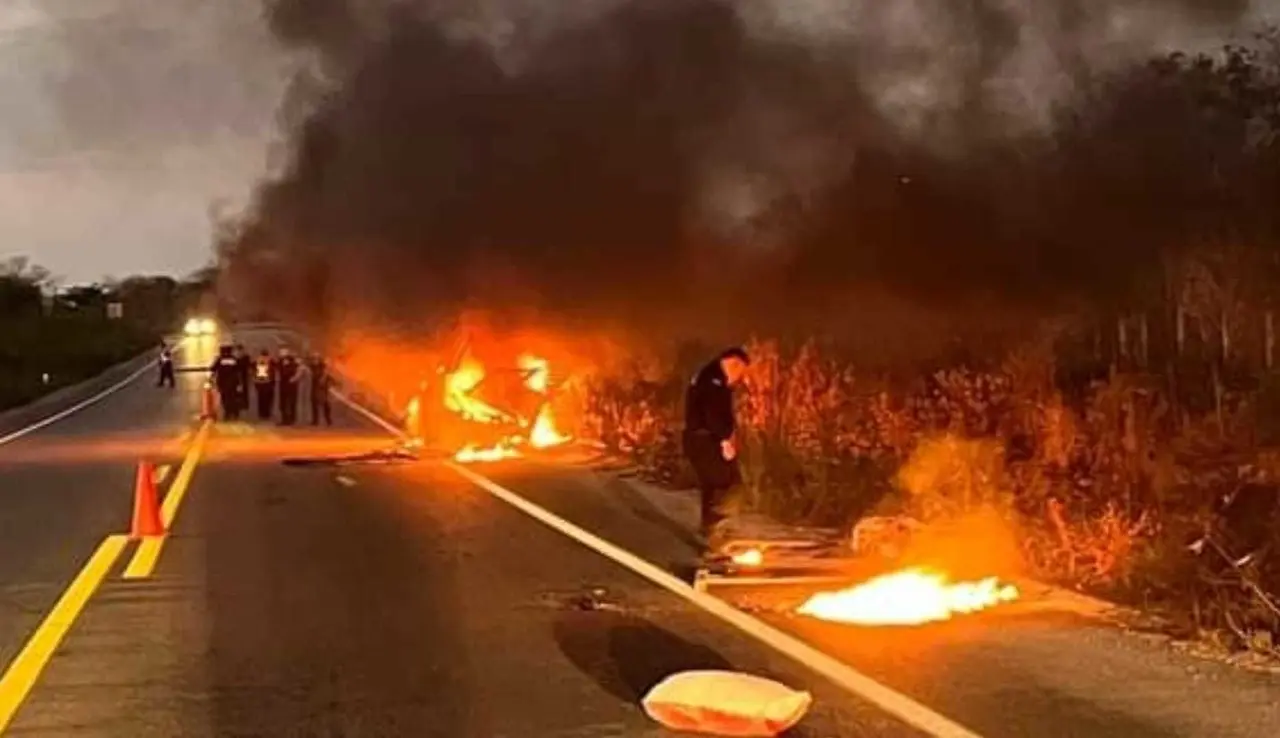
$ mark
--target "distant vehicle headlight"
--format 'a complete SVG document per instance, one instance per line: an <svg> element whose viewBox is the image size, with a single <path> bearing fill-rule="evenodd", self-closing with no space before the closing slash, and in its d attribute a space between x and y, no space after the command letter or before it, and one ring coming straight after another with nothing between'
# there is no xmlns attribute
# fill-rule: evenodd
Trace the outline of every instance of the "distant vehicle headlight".
<svg viewBox="0 0 1280 738"><path fill-rule="evenodd" d="M199 335L202 331L203 325L202 321L192 318L185 323L184 329L184 333L189 336Z"/></svg>
<svg viewBox="0 0 1280 738"><path fill-rule="evenodd" d="M200 324L201 332L206 335L212 335L216 333L218 329L217 324L213 319L204 319Z"/></svg>

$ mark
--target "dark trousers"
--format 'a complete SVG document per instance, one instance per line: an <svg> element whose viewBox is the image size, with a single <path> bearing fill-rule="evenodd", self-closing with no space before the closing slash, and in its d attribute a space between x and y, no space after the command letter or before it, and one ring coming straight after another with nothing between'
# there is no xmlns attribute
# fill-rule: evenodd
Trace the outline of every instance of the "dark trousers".
<svg viewBox="0 0 1280 738"><path fill-rule="evenodd" d="M730 490L706 486L699 486L700 502L700 532L704 537L710 535L717 525L726 518L723 510L723 506L727 499Z"/></svg>
<svg viewBox="0 0 1280 738"><path fill-rule="evenodd" d="M298 387L285 384L280 387L280 412L282 425L294 425L297 419L298 401Z"/></svg>
<svg viewBox="0 0 1280 738"><path fill-rule="evenodd" d="M271 384L258 384L256 388L258 417L263 420L269 420L272 416L275 395L275 387Z"/></svg>
<svg viewBox="0 0 1280 738"><path fill-rule="evenodd" d="M159 366L159 377L157 386L162 387L166 386L171 387L175 387L176 382L174 366L171 362L162 362Z"/></svg>
<svg viewBox="0 0 1280 738"><path fill-rule="evenodd" d="M233 385L220 385L218 388L219 398L222 408L223 420L237 420L240 414L241 408L240 387Z"/></svg>
<svg viewBox="0 0 1280 738"><path fill-rule="evenodd" d="M686 433L683 440L685 454L695 473L700 497L701 533L705 536L710 534L716 525L725 519L724 506L729 500L735 487L742 481L737 460L727 460L723 457L719 439L704 433Z"/></svg>
<svg viewBox="0 0 1280 738"><path fill-rule="evenodd" d="M311 421L312 425L318 425L322 416L326 425L332 425L332 417L330 397L327 390L313 388L310 394L311 416Z"/></svg>

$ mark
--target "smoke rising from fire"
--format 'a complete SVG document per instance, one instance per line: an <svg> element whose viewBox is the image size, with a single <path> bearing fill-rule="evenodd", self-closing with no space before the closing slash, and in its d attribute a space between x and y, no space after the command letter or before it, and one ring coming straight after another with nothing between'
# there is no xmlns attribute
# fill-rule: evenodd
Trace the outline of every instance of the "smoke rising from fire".
<svg viewBox="0 0 1280 738"><path fill-rule="evenodd" d="M1159 222L1160 198L1184 195L1165 179L1102 155L1083 134L1061 142L1062 111L1099 105L1085 93L1096 78L1173 49L1213 49L1260 11L1248 1L932 0L633 0L542 2L531 0L269 0L264 7L268 26L283 45L315 62L284 108L288 152L224 247L229 291L313 320L410 324L463 306L516 307L565 320L609 321L652 329L696 322L700 331L735 331L785 307L790 315L830 316L847 308L850 293L867 300L972 300L995 294L1032 299L1113 292L1158 256L1133 231ZM1161 124L1184 129L1193 119L1165 117ZM1132 206L1123 199L1139 190L1146 199Z"/></svg>

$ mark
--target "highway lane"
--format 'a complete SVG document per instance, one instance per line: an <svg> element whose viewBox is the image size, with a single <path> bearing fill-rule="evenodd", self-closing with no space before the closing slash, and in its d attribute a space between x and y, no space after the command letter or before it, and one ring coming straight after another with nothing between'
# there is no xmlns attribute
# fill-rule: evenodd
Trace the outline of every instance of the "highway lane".
<svg viewBox="0 0 1280 738"><path fill-rule="evenodd" d="M337 429L316 431L246 423L217 425L154 576L142 581L121 580L125 555L89 604L5 735L249 736L660 736L635 703L646 687L678 668L730 667L763 673L815 692L818 706L800 736L913 736L922 734L695 607L506 505L441 465L291 469L279 463L281 454L380 445L386 437L354 413L339 408ZM762 617L987 738L1022 736L1270 736L1279 720L1277 682L1178 657L1126 635L1054 614L1018 612L904 632L849 629L766 612ZM513 463L479 469L523 497L673 572L692 562L687 520L629 486L584 469ZM47 573L44 603L56 596L51 582L71 576L87 549ZM80 421L101 432L115 427L110 417ZM122 529L127 503L117 521L98 521L107 530ZM57 468L44 470L58 480L76 472ZM115 411L134 416L139 410L127 401ZM24 622L39 619L37 601Z"/></svg>
<svg viewBox="0 0 1280 738"><path fill-rule="evenodd" d="M1268 738L1280 723L1280 675L1256 674L1174 653L1158 640L1121 631L1082 616L1070 603L1028 601L994 612L916 629L860 628L823 623L788 614L814 587L719 589L722 596L892 688L990 738L1052 737L1123 738ZM506 464L485 470L490 477L543 508L676 572L683 571L692 557L687 538L696 518L695 502L579 468Z"/></svg>
<svg viewBox="0 0 1280 738"><path fill-rule="evenodd" d="M132 489L139 454L147 453L162 463L172 462L180 453L180 438L198 411L198 376L181 374L175 390L155 388L155 376L148 371L123 388L55 423L0 446L0 665L7 665L106 534L127 532L132 502ZM211 358L210 346L194 342L184 346L180 358L197 363ZM62 410L62 406L48 407L49 414ZM4 435L19 429L6 426Z"/></svg>
<svg viewBox="0 0 1280 738"><path fill-rule="evenodd" d="M217 427L166 550L150 580L124 582L115 571L86 610L11 727L10 735L249 736L600 736L663 736L639 708L640 695L667 674L686 668L739 668L814 689L819 704L798 736L919 736L923 734L841 691L754 640L486 494L444 466L293 468L237 444L244 433L257 434L265 447L320 448L334 438L357 440L359 419L341 410L335 431L251 426L230 436ZM379 430L367 429L368 438L386 442Z"/></svg>

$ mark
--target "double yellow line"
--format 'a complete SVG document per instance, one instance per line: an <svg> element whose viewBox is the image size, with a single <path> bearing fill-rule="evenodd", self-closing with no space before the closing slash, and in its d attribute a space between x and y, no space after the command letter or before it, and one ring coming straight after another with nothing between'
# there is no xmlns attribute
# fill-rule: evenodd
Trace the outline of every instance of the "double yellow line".
<svg viewBox="0 0 1280 738"><path fill-rule="evenodd" d="M210 421L202 421L200 429L196 435L171 486L165 495L161 507L161 517L165 531L169 530L186 493L192 477L202 455L211 427ZM123 573L123 578L132 580L150 577L158 560L167 536L145 538L139 544L130 562Z"/></svg>
<svg viewBox="0 0 1280 738"><path fill-rule="evenodd" d="M129 542L129 535L107 535L14 660L0 679L0 735L6 730L57 649L91 597L112 569ZM161 515L167 531L175 517L201 456L212 425L205 420L188 450L181 467L162 503ZM137 579L151 576L162 549L165 537L143 539L124 573L124 578Z"/></svg>

